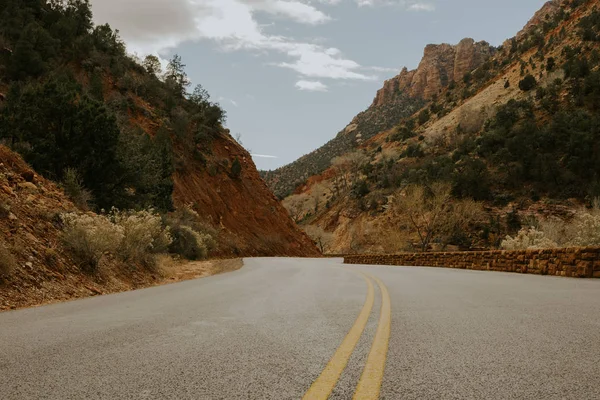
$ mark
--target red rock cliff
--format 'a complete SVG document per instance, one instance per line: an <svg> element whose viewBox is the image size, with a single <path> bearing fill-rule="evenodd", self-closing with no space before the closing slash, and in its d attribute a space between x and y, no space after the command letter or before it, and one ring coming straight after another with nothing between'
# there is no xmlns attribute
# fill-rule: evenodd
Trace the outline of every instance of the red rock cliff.
<svg viewBox="0 0 600 400"><path fill-rule="evenodd" d="M436 45L431 44L426 46L423 57L417 69L409 71L405 67L399 75L385 82L383 88L379 90L374 101L374 106L380 106L394 100L399 92L404 92L415 98L430 99L437 94L451 82L461 80L465 74L477 68L492 56L495 49L486 42L476 42L472 39L466 38L457 45L444 44Z"/></svg>

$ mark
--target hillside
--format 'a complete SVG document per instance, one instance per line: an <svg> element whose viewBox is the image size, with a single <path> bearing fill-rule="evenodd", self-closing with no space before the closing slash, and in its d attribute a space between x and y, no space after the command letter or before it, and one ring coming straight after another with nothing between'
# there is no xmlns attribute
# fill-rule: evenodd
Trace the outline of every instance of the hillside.
<svg viewBox="0 0 600 400"><path fill-rule="evenodd" d="M213 255L255 256L264 255L314 256L319 254L311 241L295 225L259 176L251 157L224 129L226 113L199 84L189 95L189 82L182 59L175 55L163 73L159 60L153 56L137 59L129 55L116 30L107 25L93 26L92 13L88 0L59 2L7 0L0 3L0 141L23 156L37 173L60 184L79 209L100 212L115 207L119 209L152 209L164 215L188 206L197 214L217 242Z"/></svg>
<svg viewBox="0 0 600 400"><path fill-rule="evenodd" d="M427 46L422 60L416 70L408 71L405 67L399 75L385 82L384 86L377 94L371 106L366 110L358 115L333 139L318 149L285 166L273 171L261 171L262 175L276 195L282 198L290 194L310 177L321 173L329 167L333 158L340 156L357 148L377 134L395 126L404 118L412 115L429 101L436 98L446 88L462 78L464 74L480 66L494 54L495 49L485 42L476 42L468 37L455 46L447 44Z"/></svg>
<svg viewBox="0 0 600 400"><path fill-rule="evenodd" d="M396 120L393 126L383 126L341 157L335 159L319 173L307 176L302 164L292 164L281 169L289 176L301 176L300 183L284 202L290 213L327 250L333 253L356 252L390 252L415 249L425 250L449 248L472 249L497 248L507 235L514 235L523 227L533 226L537 229L553 220L558 231L584 214L596 219L581 207L590 207L600 195L597 102L600 91L599 1L571 1L555 0L545 4L519 33L497 49L465 39L458 45L428 45L418 70L406 71L385 83L369 109L376 120L379 111L396 102L399 96L418 99L422 107L411 115ZM285 193L277 183L279 171L275 171L268 179L273 190ZM431 226L433 215L446 215L448 220L438 220Z"/></svg>

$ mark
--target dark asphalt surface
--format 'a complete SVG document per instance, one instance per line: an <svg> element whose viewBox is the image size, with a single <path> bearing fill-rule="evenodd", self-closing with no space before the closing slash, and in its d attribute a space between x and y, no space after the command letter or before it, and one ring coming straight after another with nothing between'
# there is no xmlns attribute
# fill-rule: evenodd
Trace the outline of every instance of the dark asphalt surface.
<svg viewBox="0 0 600 400"><path fill-rule="evenodd" d="M367 289L363 278L341 268L341 260L247 259L243 269L223 275L159 287L0 314L0 399L299 399L318 376L349 331L364 303ZM392 328L381 399L600 399L600 281L432 268L351 266L381 278L391 294ZM375 305L367 326L331 398L350 400L370 349L379 318L380 296L376 291Z"/></svg>

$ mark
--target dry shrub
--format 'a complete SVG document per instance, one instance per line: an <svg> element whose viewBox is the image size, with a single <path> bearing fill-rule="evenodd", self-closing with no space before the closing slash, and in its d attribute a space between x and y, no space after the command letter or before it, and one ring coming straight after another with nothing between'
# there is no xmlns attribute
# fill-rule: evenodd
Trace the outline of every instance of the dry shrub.
<svg viewBox="0 0 600 400"><path fill-rule="evenodd" d="M86 214L68 213L61 216L64 226L62 238L65 244L72 252L83 270L93 273L97 272L99 264L104 254L108 252L115 253L119 248L124 237L123 228L114 224L105 216L93 214Z"/></svg>
<svg viewBox="0 0 600 400"><path fill-rule="evenodd" d="M158 254L154 256L154 264L155 272L159 275L164 278L168 278L172 276L175 268L176 264L172 257L167 254Z"/></svg>
<svg viewBox="0 0 600 400"><path fill-rule="evenodd" d="M580 210L576 215L572 222L565 229L570 240L570 245L576 246L587 247L600 246L600 199L595 199L593 208L590 210Z"/></svg>
<svg viewBox="0 0 600 400"><path fill-rule="evenodd" d="M0 279L9 276L16 267L17 263L15 258L5 244L0 243Z"/></svg>
<svg viewBox="0 0 600 400"><path fill-rule="evenodd" d="M397 224L398 228L414 232L421 251L426 252L433 243L448 244L462 232L466 231L469 226L479 220L483 213L481 204L469 199L457 200L453 199L451 194L452 188L448 183L434 183L428 186L410 185L403 192L395 196L392 206L392 218Z"/></svg>
<svg viewBox="0 0 600 400"><path fill-rule="evenodd" d="M314 225L308 225L302 228L306 233L320 249L321 253L328 251L334 238L333 233L327 232L322 228L318 226Z"/></svg>
<svg viewBox="0 0 600 400"><path fill-rule="evenodd" d="M111 253L125 261L142 264L147 268L153 270L157 268L156 254L166 253L172 239L168 227L163 227L161 217L151 210L143 211L122 211L114 210L107 216L103 215L70 213L61 215L64 224L63 239L68 248L72 251L83 269L93 273L97 272L100 261L106 253Z"/></svg>
<svg viewBox="0 0 600 400"><path fill-rule="evenodd" d="M541 231L533 227L521 229L515 237L507 236L505 240L501 242L501 247L506 250L514 250L537 249L554 248L558 245L550 239Z"/></svg>
<svg viewBox="0 0 600 400"><path fill-rule="evenodd" d="M538 230L533 229L525 230L526 237L540 241L542 240L542 234L548 241L528 248L543 248L539 246L556 247L591 247L600 246L600 203L596 200L592 209L581 209L577 211L571 221L567 222L557 218L551 218L540 221ZM515 240L507 236L507 240ZM516 242L509 241L511 244ZM528 242L524 242L524 246Z"/></svg>
<svg viewBox="0 0 600 400"><path fill-rule="evenodd" d="M291 218L297 223L303 220L313 209L309 196L307 194L303 193L304 194L292 195L283 200L282 203L288 212Z"/></svg>
<svg viewBox="0 0 600 400"><path fill-rule="evenodd" d="M156 265L155 254L166 253L173 240L170 231L169 227L164 227L160 216L151 210L137 211L119 211L113 209L110 215L110 221L124 233L118 249L118 256L123 260L142 264L149 269L155 269Z"/></svg>
<svg viewBox="0 0 600 400"><path fill-rule="evenodd" d="M568 225L562 220L558 218L550 218L539 221L538 225L538 229L543 232L546 237L559 246L564 246L568 245L569 240L567 231Z"/></svg>
<svg viewBox="0 0 600 400"><path fill-rule="evenodd" d="M198 213L188 206L184 206L168 217L167 222L173 238L169 248L171 252L191 260L197 260L205 258L209 255L210 251L216 247L216 237L218 233L213 227L202 221Z"/></svg>
<svg viewBox="0 0 600 400"><path fill-rule="evenodd" d="M0 200L0 218L8 218L11 212L11 205L9 201L7 200Z"/></svg>
<svg viewBox="0 0 600 400"><path fill-rule="evenodd" d="M43 251L43 255L45 264L51 267L55 268L60 266L58 253L54 249L50 248L45 248Z"/></svg>

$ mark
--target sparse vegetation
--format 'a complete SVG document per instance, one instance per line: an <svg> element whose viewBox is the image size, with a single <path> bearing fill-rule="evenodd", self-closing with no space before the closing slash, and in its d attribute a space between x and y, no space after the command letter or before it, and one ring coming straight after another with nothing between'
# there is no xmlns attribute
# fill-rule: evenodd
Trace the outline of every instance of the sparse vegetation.
<svg viewBox="0 0 600 400"><path fill-rule="evenodd" d="M155 273L159 268L160 256L170 252L194 260L206 258L210 250L214 249L216 232L207 225L202 223L197 213L187 206L167 217L165 225L161 216L152 210L132 211L119 211L114 209L107 215L69 213L62 215L63 227L63 240L80 264L82 269L91 273L97 272L104 257L110 255L126 263L131 267L140 265Z"/></svg>
<svg viewBox="0 0 600 400"><path fill-rule="evenodd" d="M398 229L406 229L416 234L420 251L427 251L432 243L448 244L454 235L465 230L481 216L481 206L470 200L453 200L451 195L452 189L449 184L435 183L429 186L410 185L403 192L395 197L393 207L394 215L398 224Z"/></svg>
<svg viewBox="0 0 600 400"><path fill-rule="evenodd" d="M523 249L531 249L561 247L595 247L600 246L600 199L595 199L593 208L589 209L582 208L576 211L574 216L568 221L554 217L540 220L535 226L521 229L516 237L512 237L508 236L502 243L502 248L510 250Z"/></svg>
<svg viewBox="0 0 600 400"><path fill-rule="evenodd" d="M557 247L557 244L545 236L544 232L538 230L534 227L520 229L518 234L514 237L507 236L505 240L502 242L501 247L506 250L538 249Z"/></svg>
<svg viewBox="0 0 600 400"><path fill-rule="evenodd" d="M328 232L317 226L311 225L303 227L304 230L307 234L315 243L323 254L325 254L329 248L330 245L333 239L333 234Z"/></svg>
<svg viewBox="0 0 600 400"><path fill-rule="evenodd" d="M109 216L110 221L119 228L123 235L119 246L117 250L118 256L125 261L140 264L151 270L156 269L156 260L155 255L167 252L173 240L170 232L169 227L164 227L160 216L152 210L145 210L136 212L132 211L123 211L113 210Z"/></svg>
<svg viewBox="0 0 600 400"><path fill-rule="evenodd" d="M107 216L88 213L86 214L69 213L61 215L64 226L62 238L67 248L70 249L73 255L78 262L82 270L91 273L96 273L100 266L101 261L106 253L116 253L120 246L124 237L123 228L111 222Z"/></svg>

